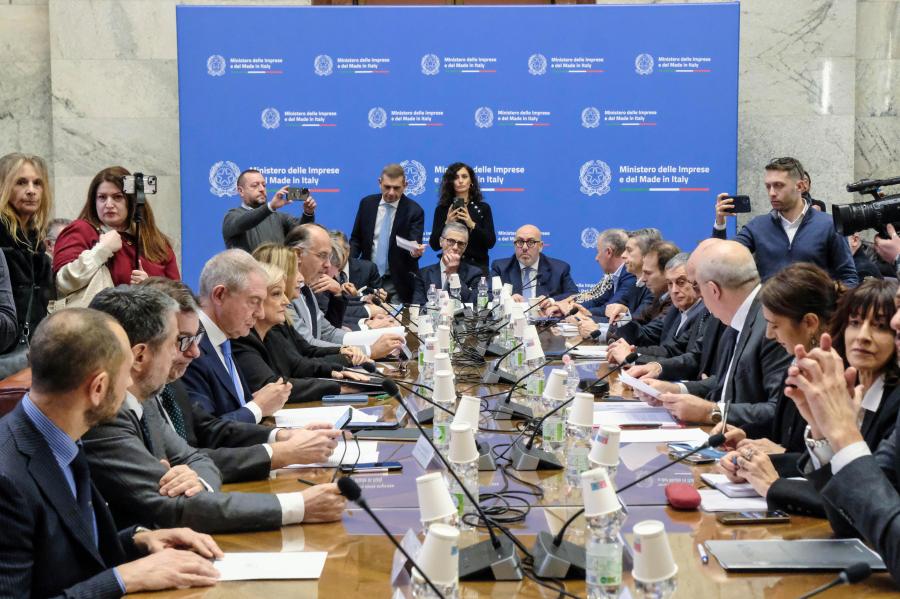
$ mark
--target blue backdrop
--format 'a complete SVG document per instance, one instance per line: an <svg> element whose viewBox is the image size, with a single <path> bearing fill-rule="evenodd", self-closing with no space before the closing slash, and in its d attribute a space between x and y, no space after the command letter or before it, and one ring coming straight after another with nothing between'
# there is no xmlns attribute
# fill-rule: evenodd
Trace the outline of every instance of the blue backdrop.
<svg viewBox="0 0 900 599"><path fill-rule="evenodd" d="M225 212L239 203L234 184L238 171L253 167L266 172L270 193L285 184L310 188L318 202L317 221L350 232L359 198L378 191L377 179L383 164L403 163L409 183L408 194L426 209L426 244L441 175L448 164L461 160L475 167L486 199L493 207L498 240L491 259L511 255L514 230L528 221L544 230L545 253L568 260L579 284L595 283L601 275L593 260L596 233L605 228L654 226L687 250L710 233L715 193L736 190L739 4L704 5L464 7L177 7L180 111L183 266L185 281L195 286L204 261L223 246L220 223ZM419 264L434 262L430 250ZM298 215L300 205L285 208Z"/></svg>

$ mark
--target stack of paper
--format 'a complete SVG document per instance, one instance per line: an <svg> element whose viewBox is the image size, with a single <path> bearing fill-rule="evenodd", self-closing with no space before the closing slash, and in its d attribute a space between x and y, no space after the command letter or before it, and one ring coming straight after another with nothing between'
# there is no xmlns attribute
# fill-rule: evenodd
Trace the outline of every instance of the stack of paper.
<svg viewBox="0 0 900 599"><path fill-rule="evenodd" d="M618 402L594 403L594 426L605 425L627 426L644 425L648 426L655 425L676 427L678 423L665 408L650 406L643 402L636 401L632 402Z"/></svg>
<svg viewBox="0 0 900 599"><path fill-rule="evenodd" d="M705 442L708 438L708 434L699 428L681 429L683 428L653 428L655 429L624 430L620 433L620 443L656 443L679 442Z"/></svg>
<svg viewBox="0 0 900 599"><path fill-rule="evenodd" d="M769 509L768 508L766 499L761 497L739 498L730 498L723 493L715 489L699 489L699 493L701 497L701 509L707 512L753 511Z"/></svg>
<svg viewBox="0 0 900 599"><path fill-rule="evenodd" d="M703 473L700 477L705 483L721 492L730 498L743 498L760 497L749 483L735 483L730 481L726 475L713 473Z"/></svg>
<svg viewBox="0 0 900 599"><path fill-rule="evenodd" d="M572 350L569 355L578 358L598 359L605 360L607 352L607 346L603 345L596 345L592 346L580 346Z"/></svg>
<svg viewBox="0 0 900 599"><path fill-rule="evenodd" d="M660 392L643 381L631 376L625 370L619 370L619 381L637 391L654 398L659 398Z"/></svg>
<svg viewBox="0 0 900 599"><path fill-rule="evenodd" d="M342 465L350 465L377 462L379 461L378 441L358 441L358 450L356 441L351 441L346 443L341 439L328 461L324 463L314 464L296 464L287 466L287 468L294 469L312 468L335 467Z"/></svg>
<svg viewBox="0 0 900 599"><path fill-rule="evenodd" d="M401 326L391 327L346 332L342 342L344 345L361 346L368 346L374 344L382 335L390 333L400 335L405 337L406 333L405 327Z"/></svg>
<svg viewBox="0 0 900 599"><path fill-rule="evenodd" d="M285 428L300 428L312 423L326 422L333 425L342 420L347 410L352 410L350 423L362 423L375 422L379 417L344 405L342 406L329 406L310 408L288 409L282 409L273 414L277 427Z"/></svg>
<svg viewBox="0 0 900 599"><path fill-rule="evenodd" d="M316 579L320 578L327 556L327 552L298 552L276 553L258 552L260 553L226 553L223 558L216 560L213 565L219 572L220 576L219 581L286 579Z"/></svg>

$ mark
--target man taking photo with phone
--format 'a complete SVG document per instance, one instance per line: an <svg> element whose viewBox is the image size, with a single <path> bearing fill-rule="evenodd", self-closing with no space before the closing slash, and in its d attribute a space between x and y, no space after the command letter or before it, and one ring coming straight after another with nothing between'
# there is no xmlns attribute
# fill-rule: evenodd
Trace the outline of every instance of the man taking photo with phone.
<svg viewBox="0 0 900 599"><path fill-rule="evenodd" d="M735 240L748 248L753 254L760 275L763 281L793 262L810 262L828 271L832 277L851 287L857 286L859 281L847 241L835 231L832 216L811 208L802 195L807 183L804 177L804 169L799 160L789 157L772 159L765 167L765 185L772 209L770 213L754 217L737 233ZM716 203L716 216L712 236L726 240L726 216L734 216L734 198L726 193L719 193Z"/></svg>

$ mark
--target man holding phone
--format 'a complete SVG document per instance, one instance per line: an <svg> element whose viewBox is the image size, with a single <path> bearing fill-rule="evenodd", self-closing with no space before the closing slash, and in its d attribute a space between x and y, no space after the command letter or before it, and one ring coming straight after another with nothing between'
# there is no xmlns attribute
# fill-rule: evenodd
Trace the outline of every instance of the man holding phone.
<svg viewBox="0 0 900 599"><path fill-rule="evenodd" d="M859 280L847 241L835 231L832 216L811 208L802 195L807 184L804 178L805 171L799 160L789 157L772 159L765 167L765 185L772 209L770 213L754 217L739 231L735 239L753 253L760 276L764 281L793 262L811 262L828 271L832 277L851 287L858 285ZM716 202L716 216L712 236L726 240L725 218L739 212L749 212L749 202L742 197L720 192Z"/></svg>
<svg viewBox="0 0 900 599"><path fill-rule="evenodd" d="M237 189L242 201L240 206L229 210L224 217L222 228L223 239L227 249L238 248L251 253L260 245L269 241L283 246L285 237L290 230L301 224L315 221L316 202L307 189L284 186L275 193L271 200L268 200L265 177L258 170L248 169L241 173L237 181ZM303 215L297 218L278 210L289 204L303 201Z"/></svg>

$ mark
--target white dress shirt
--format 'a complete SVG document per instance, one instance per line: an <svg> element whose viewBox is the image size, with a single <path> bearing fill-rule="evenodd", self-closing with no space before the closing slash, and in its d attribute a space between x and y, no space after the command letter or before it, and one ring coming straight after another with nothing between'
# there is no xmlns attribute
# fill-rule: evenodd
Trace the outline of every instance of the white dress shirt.
<svg viewBox="0 0 900 599"><path fill-rule="evenodd" d="M789 240L789 244L792 244L794 238L804 217L809 209L809 205L804 199L803 201L804 207L801 213L794 221L790 221L784 217L780 212L779 214L779 218L783 228Z"/></svg>
<svg viewBox="0 0 900 599"><path fill-rule="evenodd" d="M737 352L741 338L742 331L745 326L751 305L762 287L758 284L745 299L735 313L730 323L731 328L735 329L738 333L733 351L728 367L725 373L720 397L724 397L728 386L731 371ZM725 403L723 399L718 402L719 408L724 415Z"/></svg>
<svg viewBox="0 0 900 599"><path fill-rule="evenodd" d="M198 316L209 340L215 352L226 372L229 370L221 350L220 345L228 339L227 335L217 326L203 310L198 310ZM260 407L250 399L244 405L253 415L257 424L262 420L262 412Z"/></svg>
<svg viewBox="0 0 900 599"><path fill-rule="evenodd" d="M385 207L388 203L394 208L390 212L390 227L392 230L395 217L396 219L397 210L400 200L390 203L386 202L382 195L382 198L378 206L374 228L373 236L372 255L373 261L377 255L379 244L383 241L379 239L379 234L387 211ZM386 243L389 243L389 240L382 240Z"/></svg>

